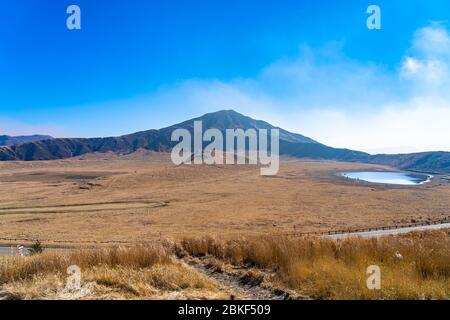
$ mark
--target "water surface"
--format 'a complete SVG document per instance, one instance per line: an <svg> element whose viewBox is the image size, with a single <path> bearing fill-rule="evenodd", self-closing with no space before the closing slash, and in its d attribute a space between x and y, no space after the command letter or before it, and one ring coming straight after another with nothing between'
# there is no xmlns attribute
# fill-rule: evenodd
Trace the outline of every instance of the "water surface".
<svg viewBox="0 0 450 320"><path fill-rule="evenodd" d="M407 172L371 172L365 171L363 172L348 172L342 173L342 177L343 176L350 179L366 181L366 182L386 184L403 185L420 185L431 181L432 176L424 174L413 173Z"/></svg>

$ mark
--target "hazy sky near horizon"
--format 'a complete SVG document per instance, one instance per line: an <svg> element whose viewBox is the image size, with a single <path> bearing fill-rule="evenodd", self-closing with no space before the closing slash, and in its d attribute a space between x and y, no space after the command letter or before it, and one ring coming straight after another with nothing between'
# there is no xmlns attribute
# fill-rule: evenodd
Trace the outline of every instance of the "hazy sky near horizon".
<svg viewBox="0 0 450 320"><path fill-rule="evenodd" d="M270 1L206 0L177 1L107 0L4 0L0 12L0 134L20 135L36 133L75 137L112 136L166 126L219 109L231 109L301 134L335 147L345 147L374 153L385 152L390 153L441 150L450 151L450 2L446 0L423 1L419 0L356 0L317 2L293 0ZM373 3L380 6L382 14L382 30L368 30L366 26L366 8ZM66 28L66 9L72 3L81 7L82 30L70 31Z"/></svg>

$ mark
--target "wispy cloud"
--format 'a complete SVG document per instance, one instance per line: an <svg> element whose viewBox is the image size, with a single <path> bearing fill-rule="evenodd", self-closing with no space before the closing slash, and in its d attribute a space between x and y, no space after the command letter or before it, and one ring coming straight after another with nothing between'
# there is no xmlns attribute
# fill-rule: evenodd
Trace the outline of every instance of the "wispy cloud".
<svg viewBox="0 0 450 320"><path fill-rule="evenodd" d="M450 33L443 24L434 23L416 31L412 38L410 47L398 60L397 68L390 68L370 62L353 60L344 54L345 43L331 42L321 48L312 48L306 45L301 47L297 56L293 58L282 58L264 68L253 78L240 78L225 82L215 79L190 79L166 86L155 92L129 100L73 108L73 115L67 114L72 119L78 119L77 113L81 110L89 111L90 117L84 117L82 126L78 120L70 124L70 129L83 132L85 136L91 136L93 127L98 131L118 128L114 134L160 127L208 112L231 108L253 117L265 120L292 131L304 134L329 146L350 148L370 152L412 152L434 150L450 150L450 129L448 122L450 115ZM102 117L102 123L98 123L97 115Z"/></svg>
<svg viewBox="0 0 450 320"><path fill-rule="evenodd" d="M412 40L411 47L399 61L397 70L390 70L376 64L351 60L343 54L343 43L331 43L323 48L314 49L304 45L295 59L283 58L266 67L254 78L237 79L227 82L215 80L188 80L163 90L151 98L150 105L189 110L196 113L212 111L222 108L232 108L255 117L264 119L293 131L308 135L317 140L335 147L345 147L371 152L412 152L430 150L450 150L450 128L448 124L450 113L449 69L450 65L450 35L444 25L432 24L417 31Z"/></svg>
<svg viewBox="0 0 450 320"><path fill-rule="evenodd" d="M405 58L402 67L402 76L409 80L413 81L418 85L418 89L422 89L435 91L445 88L448 92L450 76L449 72L450 64L450 34L441 24L433 24L432 25L421 29L417 31L414 37L413 44L409 54Z"/></svg>

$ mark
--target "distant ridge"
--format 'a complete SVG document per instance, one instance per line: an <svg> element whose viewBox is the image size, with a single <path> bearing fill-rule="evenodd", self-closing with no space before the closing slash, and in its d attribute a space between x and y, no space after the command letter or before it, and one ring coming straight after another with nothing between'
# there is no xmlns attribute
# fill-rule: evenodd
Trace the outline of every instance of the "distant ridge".
<svg viewBox="0 0 450 320"><path fill-rule="evenodd" d="M126 154L142 149L160 152L169 152L177 142L171 142L171 135L174 129L182 128L193 132L194 121L202 121L204 130L212 128L218 129L223 132L227 129L272 129L276 127L264 121L253 119L231 110L224 110L211 113L162 129L144 131L117 137L79 139L75 138L48 139L13 145L5 147L0 147L0 161L25 161L62 159L95 152L112 152ZM439 173L450 173L450 152L429 152L395 155L377 155L373 156L366 153L347 149L337 149L322 144L308 137L280 129L280 154L300 158L370 163L387 165L404 170L412 170Z"/></svg>
<svg viewBox="0 0 450 320"><path fill-rule="evenodd" d="M20 144L39 141L43 140L54 139L50 136L46 135L38 135L20 136L16 136L0 135L0 146L7 146Z"/></svg>

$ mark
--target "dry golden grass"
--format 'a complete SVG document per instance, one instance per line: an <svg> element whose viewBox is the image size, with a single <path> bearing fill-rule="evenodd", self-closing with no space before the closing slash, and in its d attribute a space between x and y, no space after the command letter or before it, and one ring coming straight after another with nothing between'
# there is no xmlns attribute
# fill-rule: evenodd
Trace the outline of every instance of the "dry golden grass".
<svg viewBox="0 0 450 320"><path fill-rule="evenodd" d="M265 236L223 241L212 238L187 238L174 247L156 244L148 246L93 249L64 254L58 253L47 253L25 257L0 257L0 291L5 290L27 299L228 299L232 288L227 288L176 259L174 254L189 254L206 260L204 266L240 277L241 281L269 289L281 289L295 296L309 297L315 299L450 299L450 243L449 230L443 230L371 239L351 238L339 241L321 238L294 238ZM64 289L67 276L66 270L69 265L78 265L82 271L82 281L85 286L94 283L87 294L68 292ZM381 290L370 290L366 288L367 268L371 265L378 265L381 269ZM395 258L396 250L403 255L402 261Z"/></svg>
<svg viewBox="0 0 450 320"><path fill-rule="evenodd" d="M122 156L102 154L58 161L18 162L0 162L0 239L39 239L47 246L78 246L97 244L152 242L160 237L177 241L187 236L204 239L184 242L184 246L193 254L211 254L220 259L239 265L275 272L277 283L319 299L352 298L372 299L387 298L449 298L449 240L442 232L424 236L394 237L377 240L347 240L339 242L324 240L259 236L298 232L322 231L398 225L448 218L450 203L450 183L438 177L433 183L415 187L399 187L352 182L337 176L339 172L353 170L386 170L390 168L364 164L282 159L279 175L272 177L262 177L257 166L173 166L168 154L139 152L132 155ZM64 298L60 291L64 286L67 265L77 264L82 268L85 281L96 281L94 298L185 298L222 297L224 293L211 281L184 265L173 261L171 254L161 249L140 247L128 249L109 249L70 254L49 254L24 258L0 258L0 286L19 293L26 298ZM367 265L376 264L382 268L383 291L368 291L365 286ZM393 255L397 249L405 256L403 261L395 262ZM0 240L7 245L23 241ZM220 237L220 241L204 236Z"/></svg>
<svg viewBox="0 0 450 320"><path fill-rule="evenodd" d="M156 264L168 264L172 262L170 255L163 248L151 246L147 247L144 246L131 248L120 248L120 247L96 250L77 251L69 254L54 254L50 253L25 257L14 257L2 258L0 266L0 284L7 282L27 279L32 277L37 274L64 272L71 265L76 265L82 268L89 268L98 266L144 268L152 266Z"/></svg>
<svg viewBox="0 0 450 320"><path fill-rule="evenodd" d="M22 238L39 239L48 246L59 245L63 246L107 241L141 242L145 240L152 241L161 237L176 240L188 235L202 236L217 235L231 239L245 235L255 235L361 228L396 224L403 225L416 221L439 220L449 215L450 199L450 183L443 180L432 184L414 187L394 187L353 183L337 176L339 172L350 170L381 170L381 166L351 163L305 161L282 159L279 174L273 177L262 177L258 168L254 166L184 166L174 167L168 154L141 153L126 156L104 155L89 155L79 158L58 161L18 162L0 162L0 238Z"/></svg>
<svg viewBox="0 0 450 320"><path fill-rule="evenodd" d="M319 238L304 238L262 237L233 240L224 242L210 238L195 239L191 238L182 241L181 247L192 255L201 256L212 255L216 258L247 270L253 268L276 274L275 278L271 280L275 286L280 285L316 299L450 299L450 238L447 231L426 232L400 236L392 236L375 239L350 238L345 240L337 241ZM369 265L377 265L381 268L382 290L368 290L366 284L367 277L366 272ZM404 258L400 261L395 259L395 251L400 251Z"/></svg>
<svg viewBox="0 0 450 320"><path fill-rule="evenodd" d="M183 264L175 260L169 250L156 246L119 248L81 251L67 254L43 254L26 257L0 257L0 288L18 295L24 299L178 299L227 298L226 293L221 292L215 283ZM81 295L77 292L68 292L64 289L67 276L67 266L76 265L82 269L82 282L86 284L95 283L88 294Z"/></svg>

